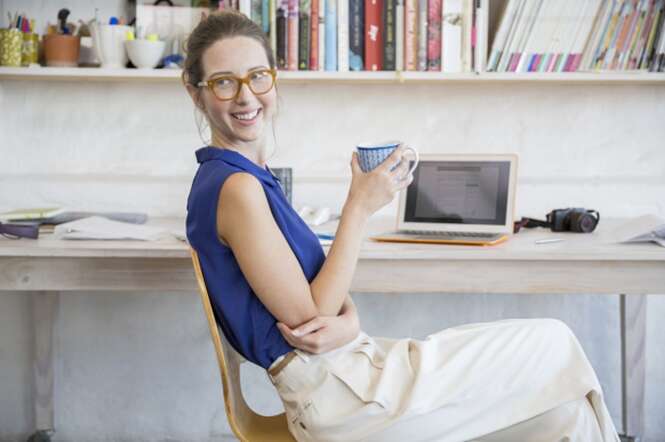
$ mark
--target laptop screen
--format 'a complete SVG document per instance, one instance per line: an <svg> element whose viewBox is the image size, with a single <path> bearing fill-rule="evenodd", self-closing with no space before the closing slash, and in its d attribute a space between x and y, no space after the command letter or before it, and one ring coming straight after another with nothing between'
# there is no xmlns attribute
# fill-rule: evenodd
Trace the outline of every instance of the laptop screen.
<svg viewBox="0 0 665 442"><path fill-rule="evenodd" d="M508 198L509 194L510 161L421 161L414 173L414 180L407 190L404 217L405 222L501 225L506 224Z"/></svg>

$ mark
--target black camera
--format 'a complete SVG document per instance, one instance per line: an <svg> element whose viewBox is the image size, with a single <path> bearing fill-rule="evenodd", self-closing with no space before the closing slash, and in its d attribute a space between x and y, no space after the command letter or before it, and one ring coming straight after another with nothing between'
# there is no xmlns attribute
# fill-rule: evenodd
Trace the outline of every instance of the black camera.
<svg viewBox="0 0 665 442"><path fill-rule="evenodd" d="M598 223L600 215L596 210L589 210L582 208L567 208L565 209L556 209L547 214L547 220L550 225L551 230L557 232L567 231L589 233L595 229Z"/></svg>

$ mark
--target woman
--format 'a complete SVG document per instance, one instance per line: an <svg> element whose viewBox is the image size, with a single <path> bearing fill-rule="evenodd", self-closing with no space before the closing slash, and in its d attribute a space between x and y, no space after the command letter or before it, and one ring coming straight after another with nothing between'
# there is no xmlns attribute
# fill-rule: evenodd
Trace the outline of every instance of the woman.
<svg viewBox="0 0 665 442"><path fill-rule="evenodd" d="M289 205L276 179L267 166L267 126L276 113L275 62L269 45L261 29L243 15L221 11L202 21L189 37L183 80L195 105L211 127L212 141L196 152L199 165L188 200L187 232L190 243L198 253L218 322L231 345L248 359L266 369L284 404L290 430L297 440L338 441L370 440L503 441L615 441L619 440L603 400L600 385L576 338L562 322L554 320L509 320L451 328L429 336L424 340L371 338L361 331L349 290L368 217L386 204L411 182L401 145L381 166L366 174L360 170L355 152L351 160L352 180L334 241L326 258L316 237Z"/></svg>

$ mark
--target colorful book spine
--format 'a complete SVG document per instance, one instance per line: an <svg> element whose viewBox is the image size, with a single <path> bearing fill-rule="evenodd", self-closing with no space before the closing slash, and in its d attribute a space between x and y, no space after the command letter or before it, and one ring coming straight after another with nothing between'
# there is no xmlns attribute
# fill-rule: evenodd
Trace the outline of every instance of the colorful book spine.
<svg viewBox="0 0 665 442"><path fill-rule="evenodd" d="M269 0L269 10L268 8L269 16L269 39L271 47L272 52L275 57L275 61L277 64L277 34L276 15L277 9L276 4L276 0Z"/></svg>
<svg viewBox="0 0 665 442"><path fill-rule="evenodd" d="M287 69L293 71L298 70L298 62L299 56L298 52L299 46L299 28L298 24L299 20L299 0L288 0L287 41Z"/></svg>
<svg viewBox="0 0 665 442"><path fill-rule="evenodd" d="M442 8L442 4L441 0L429 0L428 5L427 41L427 71L441 71L441 34L442 26L441 22Z"/></svg>
<svg viewBox="0 0 665 442"><path fill-rule="evenodd" d="M651 3L649 7L648 11L644 19L644 22L641 28L639 36L634 51L631 55L628 66L629 69L638 69L640 61L646 45L649 33L654 16L654 8L655 4Z"/></svg>
<svg viewBox="0 0 665 442"><path fill-rule="evenodd" d="M406 71L415 71L417 68L417 56L418 42L417 38L418 14L418 5L417 0L405 0L404 15L405 15L404 22L404 65Z"/></svg>
<svg viewBox="0 0 665 442"><path fill-rule="evenodd" d="M417 71L427 71L427 46L428 42L427 37L427 29L428 7L428 0L418 0L418 9L417 52Z"/></svg>
<svg viewBox="0 0 665 442"><path fill-rule="evenodd" d="M382 70L383 46L382 23L382 8L383 0L365 0L365 69L369 71L375 71Z"/></svg>
<svg viewBox="0 0 665 442"><path fill-rule="evenodd" d="M320 4L319 0L311 0L310 19L310 43L309 66L309 70L315 71L319 69L319 4Z"/></svg>
<svg viewBox="0 0 665 442"><path fill-rule="evenodd" d="M311 0L299 0L299 33L298 62L298 70L309 70L310 46L310 27L311 5Z"/></svg>
<svg viewBox="0 0 665 442"><path fill-rule="evenodd" d="M262 0L261 15L261 24L263 31L268 36L270 32L270 13L272 9L271 2L270 0Z"/></svg>
<svg viewBox="0 0 665 442"><path fill-rule="evenodd" d="M250 12L251 16L251 20L258 24L260 26L262 26L262 18L263 0L251 0L250 4L251 6Z"/></svg>
<svg viewBox="0 0 665 442"><path fill-rule="evenodd" d="M349 0L338 0L337 7L337 47L338 52L337 59L337 70L341 72L349 71Z"/></svg>
<svg viewBox="0 0 665 442"><path fill-rule="evenodd" d="M396 39L395 46L395 70L399 72L404 71L404 62L405 58L404 51L404 40L405 36L404 29L405 16L404 11L404 0L396 0L395 25L395 35Z"/></svg>
<svg viewBox="0 0 665 442"><path fill-rule="evenodd" d="M319 0L319 31L318 36L319 40L318 49L318 70L321 71L325 70L325 44L326 39L325 24L326 0Z"/></svg>
<svg viewBox="0 0 665 442"><path fill-rule="evenodd" d="M337 0L326 0L325 19L325 71L337 71Z"/></svg>
<svg viewBox="0 0 665 442"><path fill-rule="evenodd" d="M364 28L365 24L364 9L365 0L349 0L349 68L353 71L362 71L364 68Z"/></svg>
<svg viewBox="0 0 665 442"><path fill-rule="evenodd" d="M384 41L383 70L392 71L396 70L396 7L397 5L396 0L384 0L383 17Z"/></svg>
<svg viewBox="0 0 665 442"><path fill-rule="evenodd" d="M279 69L287 69L288 65L288 60L287 56L288 48L288 1L290 0L277 0L278 4L276 12L276 47L277 65Z"/></svg>
<svg viewBox="0 0 665 442"><path fill-rule="evenodd" d="M662 0L656 4L656 13L654 18L652 27L647 40L647 45L641 66L642 69L651 69L655 54L655 46L659 33L659 29L663 27L661 23L665 11L663 7L664 5Z"/></svg>
<svg viewBox="0 0 665 442"><path fill-rule="evenodd" d="M442 25L442 72L457 73L462 71L462 4L460 0L446 0L443 2Z"/></svg>

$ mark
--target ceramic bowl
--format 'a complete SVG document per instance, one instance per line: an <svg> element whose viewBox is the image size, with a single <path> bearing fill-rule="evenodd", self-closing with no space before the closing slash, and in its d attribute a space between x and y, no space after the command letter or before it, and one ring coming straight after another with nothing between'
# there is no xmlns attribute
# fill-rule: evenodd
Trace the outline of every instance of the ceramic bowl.
<svg viewBox="0 0 665 442"><path fill-rule="evenodd" d="M164 53L165 45L165 41L159 41L141 40L137 39L135 40L129 40L125 41L125 44L129 58L136 67L140 69L151 69L156 67L162 59Z"/></svg>

